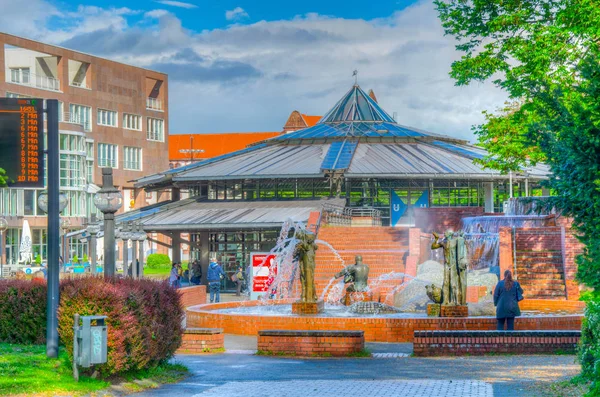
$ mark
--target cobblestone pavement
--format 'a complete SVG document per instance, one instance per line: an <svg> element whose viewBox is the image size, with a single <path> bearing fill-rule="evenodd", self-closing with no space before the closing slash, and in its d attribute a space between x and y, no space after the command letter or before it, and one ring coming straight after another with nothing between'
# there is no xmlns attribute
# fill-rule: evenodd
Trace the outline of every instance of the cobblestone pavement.
<svg viewBox="0 0 600 397"><path fill-rule="evenodd" d="M380 381L332 380L323 380L319 381L241 382L230 382L196 395L200 397L215 397L226 396L231 397L264 396L309 397L313 396L332 397L338 397L346 395L367 396L378 396L444 397L462 396L469 397L493 397L492 386L484 382L474 381L460 381L414 380L402 381L392 380Z"/></svg>
<svg viewBox="0 0 600 397"><path fill-rule="evenodd" d="M364 394L373 397L400 395L404 397L420 396L469 397L539 397L534 385L539 382L551 382L576 375L579 371L579 365L574 363L574 356L561 355L535 356L502 356L429 358L399 357L391 359L308 359L269 357L248 355L248 343L237 343L237 347L247 354L228 354L193 356L177 356L175 360L189 367L191 376L179 384L168 385L136 395L140 397L151 396L177 397L181 396L216 397L242 396L247 397L277 396L292 397L329 396L329 390L337 390L335 395ZM384 344L376 344L377 353L406 353L406 345L394 346L386 352Z"/></svg>

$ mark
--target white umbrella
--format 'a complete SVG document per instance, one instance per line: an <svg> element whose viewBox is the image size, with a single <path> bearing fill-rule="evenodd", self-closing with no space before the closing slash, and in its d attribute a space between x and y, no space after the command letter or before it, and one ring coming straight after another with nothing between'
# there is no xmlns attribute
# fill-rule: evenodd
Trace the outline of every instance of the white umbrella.
<svg viewBox="0 0 600 397"><path fill-rule="evenodd" d="M24 219L20 247L19 251L20 255L20 262L27 264L32 262L32 241L31 232L28 221Z"/></svg>

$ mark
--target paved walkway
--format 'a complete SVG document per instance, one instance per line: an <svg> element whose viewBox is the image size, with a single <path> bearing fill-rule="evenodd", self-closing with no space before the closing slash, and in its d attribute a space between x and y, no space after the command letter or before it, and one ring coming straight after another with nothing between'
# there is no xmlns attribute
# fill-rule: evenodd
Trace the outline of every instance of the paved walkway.
<svg viewBox="0 0 600 397"><path fill-rule="evenodd" d="M579 371L579 365L574 363L574 356L503 356L422 358L408 357L413 348L411 344L368 343L367 348L374 353L374 358L350 359L305 359L255 356L251 354L256 350L256 337L226 335L225 345L228 352L224 354L194 356L180 355L175 360L189 367L191 376L179 384L170 385L135 395L140 396L254 397L270 396L299 397L350 395L424 397L538 397L534 385L539 382L551 382L576 375Z"/></svg>

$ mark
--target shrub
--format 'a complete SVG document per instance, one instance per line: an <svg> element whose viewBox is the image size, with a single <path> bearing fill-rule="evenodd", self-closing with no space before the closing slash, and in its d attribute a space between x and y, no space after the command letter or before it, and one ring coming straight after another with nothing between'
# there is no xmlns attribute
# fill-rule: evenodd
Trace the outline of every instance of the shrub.
<svg viewBox="0 0 600 397"><path fill-rule="evenodd" d="M0 342L23 344L40 344L45 343L46 325L46 298L47 290L45 280L36 279L32 281L24 280L0 280Z"/></svg>
<svg viewBox="0 0 600 397"><path fill-rule="evenodd" d="M79 259L77 255L74 255L72 259L73 263L77 264L78 262L79 264Z"/></svg>
<svg viewBox="0 0 600 397"><path fill-rule="evenodd" d="M582 334L578 354L579 360L581 364L583 377L592 381L589 395L600 395L600 299L597 298L588 300L585 315L582 326Z"/></svg>
<svg viewBox="0 0 600 397"><path fill-rule="evenodd" d="M75 313L82 315L106 315L108 330L108 359L106 364L95 367L102 375L107 376L127 371L154 367L170 358L181 343L183 309L177 291L164 282L157 282L149 280L116 279L105 279L101 277L85 277L87 278L65 280L61 286L61 298L59 310L59 334L71 359L72 359L73 317Z"/></svg>
<svg viewBox="0 0 600 397"><path fill-rule="evenodd" d="M40 266L42 262L42 259L40 254L38 254L37 256L36 254L35 263L39 266Z"/></svg>
<svg viewBox="0 0 600 397"><path fill-rule="evenodd" d="M171 265L171 261L168 255L164 254L163 254L154 253L147 256L146 262L147 266L152 269L156 269L169 266Z"/></svg>
<svg viewBox="0 0 600 397"><path fill-rule="evenodd" d="M84 263L88 263L89 261L88 255L84 253L83 257L83 261Z"/></svg>

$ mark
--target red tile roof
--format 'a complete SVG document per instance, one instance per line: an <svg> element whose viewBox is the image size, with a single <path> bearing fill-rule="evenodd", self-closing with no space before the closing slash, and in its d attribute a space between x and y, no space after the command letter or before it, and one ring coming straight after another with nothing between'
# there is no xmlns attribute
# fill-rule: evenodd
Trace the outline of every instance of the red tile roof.
<svg viewBox="0 0 600 397"><path fill-rule="evenodd" d="M194 159L205 159L214 157L246 148L250 144L274 137L280 135L280 132L253 132L249 133L231 133L209 134L189 134L169 135L169 161L185 161L191 159L191 153L179 152L191 149L197 149L204 150L204 152L192 154Z"/></svg>
<svg viewBox="0 0 600 397"><path fill-rule="evenodd" d="M302 114L301 113L302 117L307 125L307 127L311 127L317 124L318 122L322 117L323 116L318 116Z"/></svg>

